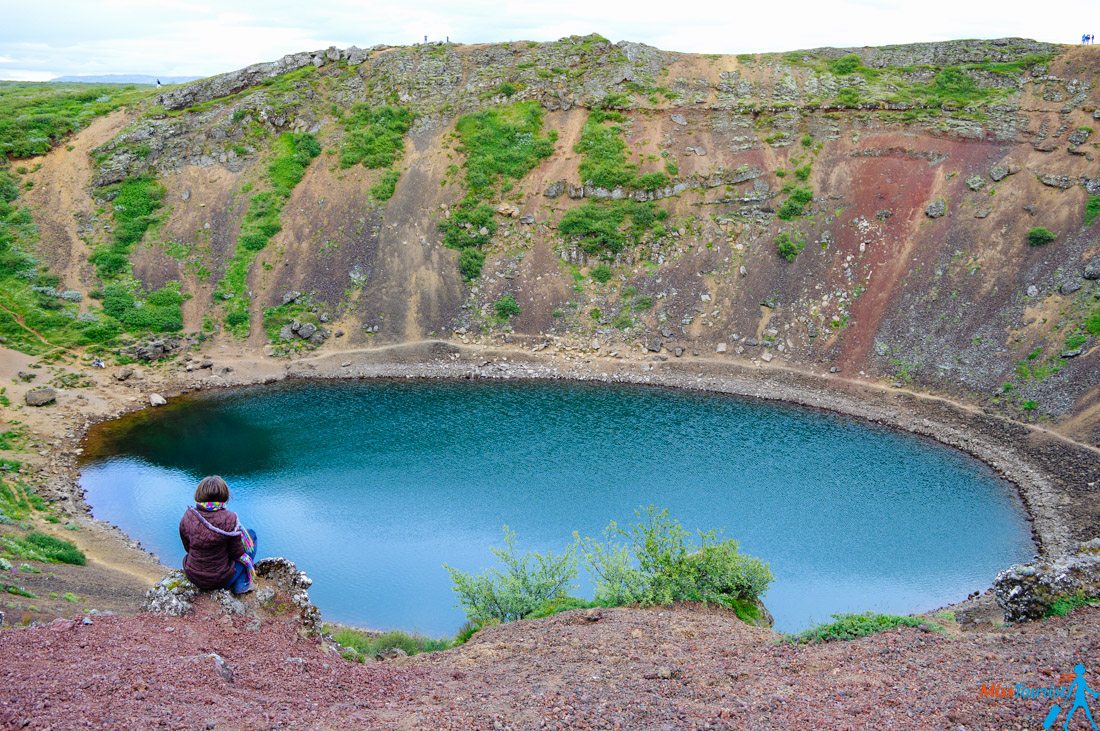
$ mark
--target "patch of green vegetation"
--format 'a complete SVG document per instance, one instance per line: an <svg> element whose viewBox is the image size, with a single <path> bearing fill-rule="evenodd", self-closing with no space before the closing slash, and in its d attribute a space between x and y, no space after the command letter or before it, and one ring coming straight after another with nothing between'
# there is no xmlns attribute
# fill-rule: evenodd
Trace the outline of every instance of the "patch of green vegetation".
<svg viewBox="0 0 1100 731"><path fill-rule="evenodd" d="M596 202L589 201L566 212L559 223L559 231L562 235L576 238L581 249L590 254L598 254L610 258L620 251L629 243L639 244L646 235L659 235L664 232L663 222L668 218L668 211L650 202L645 203L629 200Z"/></svg>
<svg viewBox="0 0 1100 731"><path fill-rule="evenodd" d="M681 601L715 604L735 610L747 603L754 604L766 590L773 577L767 564L754 557L740 554L737 540L721 538L717 531L699 531L694 536L665 510L650 506L636 512L639 521L626 529L613 522L605 530L603 540L576 537L582 557L595 581L595 602L608 606L669 604Z"/></svg>
<svg viewBox="0 0 1100 731"><path fill-rule="evenodd" d="M129 178L120 183L97 190L98 195L110 201L114 223L113 235L111 244L98 247L91 255L90 260L95 266L100 277L106 281L129 273L131 267L129 257L133 245L141 241L149 228L159 221L159 213L165 190L153 177Z"/></svg>
<svg viewBox="0 0 1100 731"><path fill-rule="evenodd" d="M456 125L461 150L466 156L465 181L467 192L462 201L452 209L450 215L438 224L445 246L460 250L459 268L464 280L471 281L479 278L485 255L479 248L488 243L497 228L494 211L486 202L493 199L501 186L522 178L541 161L552 154L557 136L554 130L542 135L543 111L536 101L526 101L465 116L459 119Z"/></svg>
<svg viewBox="0 0 1100 731"><path fill-rule="evenodd" d="M452 640L431 638L417 634L411 634L399 631L391 631L380 634L360 631L352 628L343 627L339 628L326 628L337 643L355 654L347 658L361 662L367 658L381 657L387 650L399 649L409 656L427 652L434 652L448 649L454 644Z"/></svg>
<svg viewBox="0 0 1100 731"><path fill-rule="evenodd" d="M371 197L375 200L381 202L389 200L394 194L400 175L399 171L390 169L384 172L382 176L376 184L371 187L369 192Z"/></svg>
<svg viewBox="0 0 1100 731"><path fill-rule="evenodd" d="M568 595L567 590L577 575L576 547L571 547L562 554L538 553L517 554L515 546L515 533L504 526L504 547L490 550L502 565L501 569L492 569L477 577L446 565L460 603L472 623L481 625L489 621L507 622L522 619L551 601Z"/></svg>
<svg viewBox="0 0 1100 731"><path fill-rule="evenodd" d="M1070 595L1064 595L1057 598L1048 608L1044 615L1048 617L1063 617L1068 615L1077 609L1095 604L1100 603L1100 597L1089 597L1080 589L1077 593Z"/></svg>
<svg viewBox="0 0 1100 731"><path fill-rule="evenodd" d="M610 267L604 264L601 264L594 267L590 270L590 275L593 280L603 284L607 283L612 277L612 271Z"/></svg>
<svg viewBox="0 0 1100 731"><path fill-rule="evenodd" d="M0 537L0 545L6 554L14 557L50 563L63 563L77 565L85 565L86 557L74 544L66 540L57 538L41 532L33 531L23 536L8 535Z"/></svg>
<svg viewBox="0 0 1100 731"><path fill-rule="evenodd" d="M0 586L6 593L27 598L37 598L36 594L22 587L8 584L0 584Z"/></svg>
<svg viewBox="0 0 1100 731"><path fill-rule="evenodd" d="M180 291L179 281L168 282L163 288L150 292L145 292L135 280L113 282L104 287L102 293L103 311L118 321L126 331L138 333L149 332L161 333L176 332L182 329L183 324L181 307L186 298Z"/></svg>
<svg viewBox="0 0 1100 731"><path fill-rule="evenodd" d="M810 188L794 187L789 190L788 198L777 211L777 215L780 219L788 221L802 216L805 212L805 207L813 200L813 192Z"/></svg>
<svg viewBox="0 0 1100 731"><path fill-rule="evenodd" d="M293 189L304 176L308 166L321 151L321 146L312 134L284 133L277 138L274 145L274 156L267 168L267 181L271 189L254 195L251 199L241 227L233 257L229 261L225 274L215 291L215 297L225 301L225 321L227 329L237 337L246 337L250 330L247 279L251 264L257 253L265 247L270 239L281 230L280 214Z"/></svg>
<svg viewBox="0 0 1100 731"><path fill-rule="evenodd" d="M778 234L774 240L776 245L777 253L788 262L793 262L796 258L804 249L806 244L805 240L795 238L788 232L785 231Z"/></svg>
<svg viewBox="0 0 1100 731"><path fill-rule="evenodd" d="M28 517L35 511L45 511L46 503L25 483L8 479L0 478L0 513L13 520L22 520Z"/></svg>
<svg viewBox="0 0 1100 731"><path fill-rule="evenodd" d="M510 293L502 296L494 302L494 312L496 317L499 322L506 322L513 318L521 314L521 309L514 296Z"/></svg>
<svg viewBox="0 0 1100 731"><path fill-rule="evenodd" d="M26 353L38 355L77 345L91 345L108 342L118 334L119 326L101 317L80 317L79 305L57 291L60 280L41 266L33 254L39 241L39 233L28 209L16 205L20 190L6 169L0 169L0 337L4 338L7 346Z"/></svg>
<svg viewBox="0 0 1100 731"><path fill-rule="evenodd" d="M388 168L401 158L404 148L404 138L416 117L409 108L383 105L356 104L342 120L346 135L341 145L340 164L344 169L360 163L369 168Z"/></svg>
<svg viewBox="0 0 1100 731"><path fill-rule="evenodd" d="M1053 241L1057 238L1057 234L1044 227L1032 227L1028 232L1027 239L1030 246L1040 246L1045 245Z"/></svg>
<svg viewBox="0 0 1100 731"><path fill-rule="evenodd" d="M1064 340L1066 349L1072 351L1083 347L1088 342L1088 336L1082 333L1073 333L1066 336L1065 341Z"/></svg>
<svg viewBox="0 0 1100 731"><path fill-rule="evenodd" d="M900 627L917 627L926 626L942 629L939 625L914 617L867 612L858 614L833 614L834 622L817 626L788 637L791 642L806 643L848 640Z"/></svg>
<svg viewBox="0 0 1100 731"><path fill-rule="evenodd" d="M70 134L84 128L96 117L110 112L122 106L135 103L157 92L155 88L128 85L68 83L0 82L0 158L26 158L46 153Z"/></svg>
<svg viewBox="0 0 1100 731"><path fill-rule="evenodd" d="M1089 226L1095 222L1100 215L1100 195L1089 195L1086 202L1084 217L1084 225Z"/></svg>
<svg viewBox="0 0 1100 731"><path fill-rule="evenodd" d="M292 351L297 352L311 347L309 342L296 337L289 342L281 339L280 332L284 326L297 322L304 324L308 323L319 329L323 326L308 296L303 295L294 301L265 309L263 313L263 326L269 343L276 346L276 355L285 355Z"/></svg>
<svg viewBox="0 0 1100 731"><path fill-rule="evenodd" d="M579 165L579 173L582 183L599 188L612 189L623 187L652 191L669 185L669 175L676 175L678 170L673 162L667 163L665 172L657 171L639 175L637 165L629 162L621 125L626 119L620 112L595 109L590 112L574 150L582 156Z"/></svg>

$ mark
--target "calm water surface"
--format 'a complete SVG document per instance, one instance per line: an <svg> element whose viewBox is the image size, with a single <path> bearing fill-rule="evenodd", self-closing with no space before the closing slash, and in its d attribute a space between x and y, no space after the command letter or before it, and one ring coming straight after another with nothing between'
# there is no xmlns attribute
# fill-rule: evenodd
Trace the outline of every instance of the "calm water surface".
<svg viewBox="0 0 1100 731"><path fill-rule="evenodd" d="M666 507L690 529L719 528L770 564L776 579L765 598L780 630L797 631L843 611L923 612L988 585L999 569L1034 555L1028 523L1011 487L972 458L928 441L843 417L786 406L654 389L561 384L343 382L282 385L206 395L101 426L92 435L81 481L96 517L117 524L172 566L183 560L177 525L199 479L206 474L225 475L233 492L231 506L259 535L259 555L288 555L316 581L310 594L330 620L443 635L453 633L462 621L443 562L471 572L493 565L489 547L501 544L502 524L516 530L521 549L561 550L575 531L595 536L612 520L629 523L636 508L650 504ZM577 593L591 597L591 583L582 576Z"/></svg>

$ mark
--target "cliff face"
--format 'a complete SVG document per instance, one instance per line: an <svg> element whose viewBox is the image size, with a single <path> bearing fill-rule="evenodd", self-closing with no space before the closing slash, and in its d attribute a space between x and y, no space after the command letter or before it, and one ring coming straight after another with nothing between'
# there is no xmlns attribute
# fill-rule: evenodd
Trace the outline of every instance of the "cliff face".
<svg viewBox="0 0 1100 731"><path fill-rule="evenodd" d="M38 255L63 277L62 287L87 294L106 283L103 264L74 264L117 238L126 214L119 193L135 180L164 189L144 236L127 250L137 298L180 281L184 329L276 356L306 349L343 349L427 338L508 339L537 348L550 341L604 354L635 349L670 358L704 354L914 384L1029 420L1044 419L1074 438L1100 444L1100 231L1087 212L1099 210L1100 51L1011 39L747 56L691 56L589 36L550 43L351 49L299 54L172 90L97 131L91 166L80 176L46 161L25 198L43 235ZM49 204L58 188L79 190L69 205Z"/></svg>

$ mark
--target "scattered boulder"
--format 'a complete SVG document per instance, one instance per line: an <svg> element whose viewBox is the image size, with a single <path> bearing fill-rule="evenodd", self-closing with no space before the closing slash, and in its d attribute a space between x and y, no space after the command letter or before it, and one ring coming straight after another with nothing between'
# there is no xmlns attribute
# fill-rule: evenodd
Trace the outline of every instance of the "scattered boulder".
<svg viewBox="0 0 1100 731"><path fill-rule="evenodd" d="M687 121L683 114L671 114L670 118L672 122L680 126L687 126Z"/></svg>
<svg viewBox="0 0 1100 731"><path fill-rule="evenodd" d="M317 331L317 327L311 323L306 322L300 325L296 332L299 337L303 339L308 339Z"/></svg>
<svg viewBox="0 0 1100 731"><path fill-rule="evenodd" d="M281 305L285 305L296 302L301 298L302 294L300 291L288 291L283 294L281 301Z"/></svg>
<svg viewBox="0 0 1100 731"><path fill-rule="evenodd" d="M194 602L200 591L194 586L181 570L177 570L170 573L163 578L146 593L142 609L151 613L172 616L184 616L192 611Z"/></svg>
<svg viewBox="0 0 1100 731"><path fill-rule="evenodd" d="M1100 280L1100 256L1095 256L1084 266L1082 274L1085 279L1091 281Z"/></svg>
<svg viewBox="0 0 1100 731"><path fill-rule="evenodd" d="M935 219L942 217L946 214L946 201L943 199L936 199L925 208L925 215L930 218Z"/></svg>
<svg viewBox="0 0 1100 731"><path fill-rule="evenodd" d="M1046 186L1064 190L1068 189L1074 185L1074 182L1068 175L1045 174L1039 175L1039 181Z"/></svg>
<svg viewBox="0 0 1100 731"><path fill-rule="evenodd" d="M128 381L133 376L135 372L133 368L126 366L115 372L113 377L120 382Z"/></svg>
<svg viewBox="0 0 1100 731"><path fill-rule="evenodd" d="M57 393L55 389L48 387L42 387L28 391L25 395L25 402L28 406L37 407L45 406L56 401Z"/></svg>
<svg viewBox="0 0 1100 731"><path fill-rule="evenodd" d="M663 344L661 340L656 338L653 338L647 342L646 347L648 351L653 352L660 352L662 348Z"/></svg>
<svg viewBox="0 0 1100 731"><path fill-rule="evenodd" d="M286 558L277 557L262 559L256 562L255 567L257 576L270 582L288 595L292 604L298 608L302 634L309 636L319 635L321 627L321 616L319 611L311 602L307 591L313 582L305 573L298 570L295 564Z"/></svg>
<svg viewBox="0 0 1100 731"><path fill-rule="evenodd" d="M716 353L721 354L727 352L728 348L728 344L725 342L721 342L716 345Z"/></svg>
<svg viewBox="0 0 1100 731"><path fill-rule="evenodd" d="M1016 174L1020 168L1014 161L1006 160L1001 163L992 167L989 174L991 179L995 182L999 182L1010 175Z"/></svg>
<svg viewBox="0 0 1100 731"><path fill-rule="evenodd" d="M1033 298L1039 296L1039 288L1035 285L1029 285L1026 291L1028 296Z"/></svg>
<svg viewBox="0 0 1100 731"><path fill-rule="evenodd" d="M1073 552L1052 560L1039 560L1026 564L1018 564L1000 573L994 581L994 591L997 602L1004 612L1005 620L1011 622L1035 620L1048 615L1053 604L1060 598L1082 595L1089 597L1100 597L1100 537L1080 544Z"/></svg>
<svg viewBox="0 0 1100 731"><path fill-rule="evenodd" d="M972 175L966 179L966 186L972 191L980 191L985 185L985 179L979 175Z"/></svg>
<svg viewBox="0 0 1100 731"><path fill-rule="evenodd" d="M152 393L149 397L150 405L156 407L166 405L167 403L166 399L161 395L157 393Z"/></svg>
<svg viewBox="0 0 1100 731"><path fill-rule="evenodd" d="M1080 290L1083 286L1080 280L1075 279L1073 280L1067 281L1062 284L1059 289L1060 293L1064 295L1070 295Z"/></svg>
<svg viewBox="0 0 1100 731"><path fill-rule="evenodd" d="M544 191L544 196L550 198L556 198L560 196L565 192L566 184L565 180L559 180L550 184Z"/></svg>
<svg viewBox="0 0 1100 731"><path fill-rule="evenodd" d="M25 371L20 371L16 374L19 380L24 383L29 383L37 377L36 373Z"/></svg>

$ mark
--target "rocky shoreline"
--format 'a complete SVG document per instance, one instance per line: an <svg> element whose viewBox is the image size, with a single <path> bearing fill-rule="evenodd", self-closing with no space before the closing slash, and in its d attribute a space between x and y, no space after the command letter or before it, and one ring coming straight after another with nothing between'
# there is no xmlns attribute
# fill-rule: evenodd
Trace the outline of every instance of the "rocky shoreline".
<svg viewBox="0 0 1100 731"><path fill-rule="evenodd" d="M209 368L165 372L152 369L138 379L109 384L117 392L120 386L174 398L216 389L245 387L291 380L320 379L421 379L564 380L663 387L781 402L838 413L926 437L956 448L984 462L1015 485L1031 522L1037 546L1043 556L1054 556L1095 535L1100 516L1088 493L1100 479L1100 450L1076 443L1057 434L987 414L941 398L844 379L836 375L798 372L772 366L729 363L699 358L683 360L600 357L595 353L562 349L550 353L522 350L514 346L471 346L442 341L426 342L330 354L282 362L257 359L246 354L215 357ZM84 448L58 449L56 442L46 472L45 495L95 525L78 484L79 460ZM53 420L53 433L73 445L83 444L92 426L150 406L148 394L119 401L78 423ZM113 527L109 530L133 549L139 545Z"/></svg>

